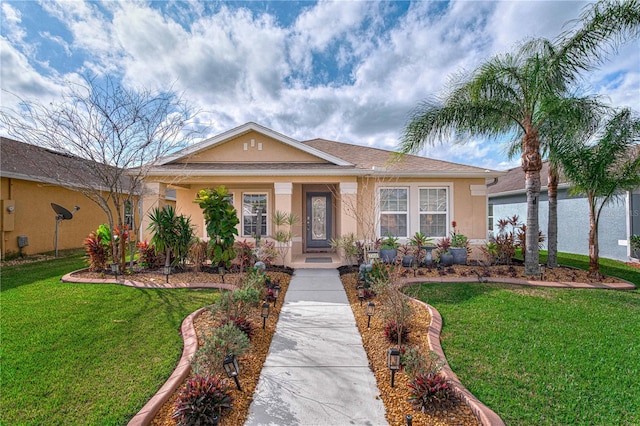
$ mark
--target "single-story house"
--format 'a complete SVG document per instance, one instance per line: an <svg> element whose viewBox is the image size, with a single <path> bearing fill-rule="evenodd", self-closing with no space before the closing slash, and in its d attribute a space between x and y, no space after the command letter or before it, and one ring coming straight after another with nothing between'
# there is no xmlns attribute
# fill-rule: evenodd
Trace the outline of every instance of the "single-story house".
<svg viewBox="0 0 640 426"><path fill-rule="evenodd" d="M629 240L631 235L640 234L640 187L633 191L623 193L615 200L604 207L601 214L599 225L599 256L624 261L628 261L631 255ZM558 187L558 251L588 255L589 210L587 199L583 196L571 196L569 189L569 184L561 178ZM489 212L489 232L497 232L497 220L518 215L524 223L526 219L526 205L525 176L520 166L509 170L493 184L488 184ZM540 229L546 237L548 224L548 206L547 187L543 186L541 190L539 210L539 219ZM548 175L548 162L544 162L541 177L543 183ZM546 250L546 241L543 246Z"/></svg>
<svg viewBox="0 0 640 426"><path fill-rule="evenodd" d="M82 186L95 181L95 177L90 173L82 174L84 170L92 168L95 164L90 161L34 145L2 137L0 141L0 235L0 248L1 260L21 253L25 255L55 251L56 226L58 231L57 249L62 250L82 247L84 239L101 224L107 222L107 215L96 203L90 200L79 191ZM124 213L132 228L139 218L139 206L132 206ZM52 208L52 202L72 213L72 218L68 220L57 220L58 213ZM74 180L82 173L80 181L61 185L61 181L65 181L64 170L75 169ZM165 196L171 203L171 193Z"/></svg>
<svg viewBox="0 0 640 426"><path fill-rule="evenodd" d="M504 174L497 171L410 155L398 159L392 151L320 139L300 141L255 123L249 122L184 149L165 159L148 171L143 202L143 230L147 228L148 214L154 207L165 205L166 188L175 188L177 213L191 217L198 237L207 239L202 211L193 201L200 189L226 186L239 216L238 239L252 241L257 234L267 238L277 231L272 219L275 212L295 214L301 221L294 228L286 263L291 266L300 266L319 253L332 253L330 239L354 233L364 242L390 234L405 242L418 231L437 239L452 232L451 221L456 221L458 231L468 236L473 244L485 243L487 224L486 182ZM333 253L333 266L338 261Z"/></svg>

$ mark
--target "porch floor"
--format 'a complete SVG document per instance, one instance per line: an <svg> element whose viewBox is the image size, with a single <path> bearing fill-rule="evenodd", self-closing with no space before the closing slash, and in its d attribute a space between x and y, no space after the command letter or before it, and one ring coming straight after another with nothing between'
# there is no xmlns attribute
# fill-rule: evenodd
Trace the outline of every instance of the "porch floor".
<svg viewBox="0 0 640 426"><path fill-rule="evenodd" d="M337 253L305 253L294 256L290 265L293 269L335 269L342 265L343 265L341 258Z"/></svg>

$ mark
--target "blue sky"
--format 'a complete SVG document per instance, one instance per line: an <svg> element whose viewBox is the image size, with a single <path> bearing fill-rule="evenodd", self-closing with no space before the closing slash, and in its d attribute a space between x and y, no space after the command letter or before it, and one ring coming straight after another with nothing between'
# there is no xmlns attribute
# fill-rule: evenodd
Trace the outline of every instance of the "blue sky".
<svg viewBox="0 0 640 426"><path fill-rule="evenodd" d="M505 52L524 37L556 37L570 20L577 18L587 1L438 1L404 2L343 1L331 2L292 1L200 2L157 1L1 1L0 73L2 107L13 108L17 100L12 94L28 99L60 99L66 81L75 81L90 73L110 75L122 80L125 86L160 90L172 86L201 111L198 119L211 136L251 120L300 140L322 138L389 149L395 148L409 112L424 98L440 93L452 73L473 67L494 54ZM640 110L640 44L636 41L621 48L606 64L584 78L587 91L607 96L611 104ZM508 160L499 144L474 139L463 145L444 144L427 148L423 155L497 170L517 166L518 160Z"/></svg>

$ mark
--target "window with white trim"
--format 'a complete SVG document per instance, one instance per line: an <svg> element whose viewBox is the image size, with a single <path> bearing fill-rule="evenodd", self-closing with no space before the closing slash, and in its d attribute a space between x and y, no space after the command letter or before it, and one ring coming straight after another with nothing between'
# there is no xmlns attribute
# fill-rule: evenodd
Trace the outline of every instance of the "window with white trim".
<svg viewBox="0 0 640 426"><path fill-rule="evenodd" d="M134 231L135 231L135 224L134 220L135 216L134 215L133 202L130 200L125 200L124 203L124 223L128 228L129 230Z"/></svg>
<svg viewBox="0 0 640 426"><path fill-rule="evenodd" d="M267 193L242 193L242 235L245 237L255 237L258 233L258 223L261 222L260 233L261 236L267 236Z"/></svg>
<svg viewBox="0 0 640 426"><path fill-rule="evenodd" d="M408 188L398 187L386 187L380 189L380 236L390 235L402 238L408 236L409 193Z"/></svg>
<svg viewBox="0 0 640 426"><path fill-rule="evenodd" d="M420 232L429 237L446 237L448 229L448 199L447 188L419 188L419 195Z"/></svg>

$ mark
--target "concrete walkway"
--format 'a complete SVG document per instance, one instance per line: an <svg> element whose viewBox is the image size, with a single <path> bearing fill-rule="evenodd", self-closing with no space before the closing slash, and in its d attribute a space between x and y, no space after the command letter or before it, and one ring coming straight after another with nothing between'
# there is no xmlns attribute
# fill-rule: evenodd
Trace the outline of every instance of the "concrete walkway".
<svg viewBox="0 0 640 426"><path fill-rule="evenodd" d="M374 376L370 368L353 315L337 271L328 269L296 269L288 288L275 333L250 408L246 426L263 425L387 425L383 403L376 397L379 393Z"/></svg>

